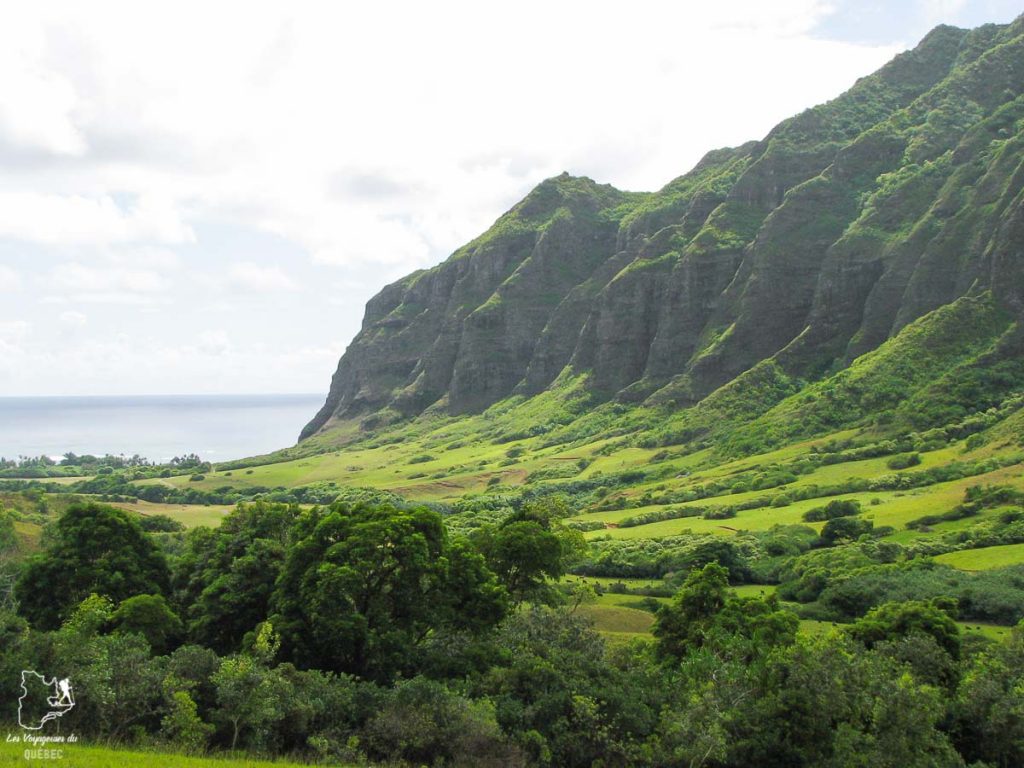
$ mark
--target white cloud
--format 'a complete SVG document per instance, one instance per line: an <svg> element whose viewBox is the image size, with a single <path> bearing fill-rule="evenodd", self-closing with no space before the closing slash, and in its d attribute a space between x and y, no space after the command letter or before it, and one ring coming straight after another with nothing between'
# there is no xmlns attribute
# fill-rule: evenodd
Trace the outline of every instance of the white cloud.
<svg viewBox="0 0 1024 768"><path fill-rule="evenodd" d="M74 120L74 111L79 105L78 95L69 80L60 73L42 64L45 54L45 32L30 16L5 12L4 29L0 34L0 90L5 96L0 102L0 133L9 144L22 149L49 154L77 156L85 153L86 143Z"/></svg>
<svg viewBox="0 0 1024 768"><path fill-rule="evenodd" d="M250 262L240 262L232 265L228 271L228 277L231 284L236 287L245 290L266 293L285 291L295 291L298 287L295 282L280 268L272 266L263 266Z"/></svg>
<svg viewBox="0 0 1024 768"><path fill-rule="evenodd" d="M88 321L87 315L78 311L72 310L67 310L59 314L59 319L62 324L69 327L81 327L86 325Z"/></svg>
<svg viewBox="0 0 1024 768"><path fill-rule="evenodd" d="M14 321L0 321L0 373L5 375L0 379L0 383L12 374L23 374L26 359L31 355L26 344L31 328L31 323L22 320Z"/></svg>
<svg viewBox="0 0 1024 768"><path fill-rule="evenodd" d="M57 264L50 272L46 281L47 287L77 294L149 294L164 291L169 287L168 281L159 273L153 270L116 267L94 267L75 262Z"/></svg>
<svg viewBox="0 0 1024 768"><path fill-rule="evenodd" d="M644 2L630 8L601 0L517 3L513 11L478 2L287 3L185 0L175 4L57 1L10 5L0 29L0 245L26 249L23 260L0 272L0 287L17 282L40 290L9 294L22 303L18 312L53 337L0 384L0 393L73 386L124 391L305 390L326 388L336 355L358 330L362 304L386 282L439 260L479 233L541 179L568 170L628 189L655 189L687 170L709 149L761 137L779 120L837 94L891 57L896 49L815 39L811 30L830 12L827 0L720 0L714 3ZM61 312L88 304L88 323L65 348L57 332ZM129 334L123 343L113 340L114 328Z"/></svg>
<svg viewBox="0 0 1024 768"><path fill-rule="evenodd" d="M227 355L231 350L231 344L227 333L223 330L205 330L199 336L198 350L204 355L221 356Z"/></svg>
<svg viewBox="0 0 1024 768"><path fill-rule="evenodd" d="M149 269L164 273L173 272L179 269L182 263L180 258L174 251L158 247L139 247L115 251L111 251L106 254L106 260L115 265L131 267L138 269Z"/></svg>
<svg viewBox="0 0 1024 768"><path fill-rule="evenodd" d="M0 293L8 293L22 290L23 285L23 281L19 273L13 269L4 265L0 265Z"/></svg>
<svg viewBox="0 0 1024 768"><path fill-rule="evenodd" d="M185 222L194 212L219 212L294 241L320 262L341 265L383 261L416 267L440 258L487 225L532 184L565 169L630 188L656 188L687 169L709 148L762 136L777 119L830 96L888 58L894 51L813 40L806 34L829 10L823 0L724 0L715 4L645 3L626 16L618 4L607 2L542 3L527 0L508 15L465 1L434 5L399 2L366 5L301 2L287 8L260 3L187 3L158 7L125 3L57 4L49 19L21 13L19 23L44 41L23 52L38 71L73 85L76 106L61 113L91 144L80 153L90 168L80 189L0 195L0 233L39 242L188 241L193 234ZM144 154L135 162L125 146L169 146L181 162L169 168ZM139 195L157 188L165 197L158 205L118 206L111 195L124 190ZM116 162L107 162L111 142L121 149ZM480 156L494 158L488 165L466 162Z"/></svg>
<svg viewBox="0 0 1024 768"><path fill-rule="evenodd" d="M127 210L119 206L110 195L89 196L7 191L0 191L0 236L49 245L67 245L71 244L104 245L129 242L177 243L193 240L193 233L180 219L172 204L166 200L144 199Z"/></svg>
<svg viewBox="0 0 1024 768"><path fill-rule="evenodd" d="M9 343L21 343L26 340L32 327L30 322L23 320L14 320L12 321L0 321L0 339Z"/></svg>

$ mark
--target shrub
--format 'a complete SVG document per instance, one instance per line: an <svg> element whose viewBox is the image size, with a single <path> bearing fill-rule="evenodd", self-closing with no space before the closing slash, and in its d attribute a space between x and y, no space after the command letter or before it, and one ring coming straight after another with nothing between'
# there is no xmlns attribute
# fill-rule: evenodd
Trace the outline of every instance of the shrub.
<svg viewBox="0 0 1024 768"><path fill-rule="evenodd" d="M919 465L921 464L921 458L920 454L916 452L900 454L889 459L886 464L889 469L896 470L900 470Z"/></svg>
<svg viewBox="0 0 1024 768"><path fill-rule="evenodd" d="M200 752L204 750L208 741L214 730L214 726L206 723L200 718L196 703L186 691L180 690L172 692L168 704L168 712L161 720L161 735L176 747L188 753Z"/></svg>
<svg viewBox="0 0 1024 768"><path fill-rule="evenodd" d="M804 521L809 522L817 522L828 521L843 517L848 517L856 515L862 510L858 501L852 500L834 500L822 507L817 507L807 511L803 517Z"/></svg>
<svg viewBox="0 0 1024 768"><path fill-rule="evenodd" d="M821 538L826 546L830 546L841 540L855 540L865 534L872 532L874 526L872 522L852 517L839 517L828 521L822 529Z"/></svg>

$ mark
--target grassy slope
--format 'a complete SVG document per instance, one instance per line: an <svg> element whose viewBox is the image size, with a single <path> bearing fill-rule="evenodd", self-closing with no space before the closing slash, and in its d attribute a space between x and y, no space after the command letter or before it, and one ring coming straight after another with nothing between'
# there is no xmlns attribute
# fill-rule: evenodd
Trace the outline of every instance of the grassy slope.
<svg viewBox="0 0 1024 768"><path fill-rule="evenodd" d="M618 434L637 409L611 416L600 433L563 443L558 432L593 417L578 379L563 379L561 387L532 398L511 398L480 414L456 419L434 415L369 436L343 449L293 460L211 473L195 484L185 477L148 481L212 490L222 486L284 488L322 482L387 490L417 501L451 501L478 495L500 494L635 471L647 472L647 476L613 488L599 504L594 498L582 502L576 521L604 523L612 527L588 532L587 537L652 538L687 532L730 534L739 529L760 530L801 521L803 513L823 501L814 497L775 508L769 502L785 490L824 496L828 486L930 469L956 462L1011 456L1021 451L1012 438L1023 411L1014 412L987 431L992 438L968 450L964 439L921 452L921 464L906 470L888 469L889 455L820 466L778 489L721 491L711 497L677 503L659 503L658 496L726 483L808 457L830 442L855 440L865 444L886 436L880 413L896 414L902 403L931 384L938 372L984 353L1006 326L1006 319L983 297L945 307L906 328L895 338L842 372L791 395L761 417L734 429L731 436L745 439L759 429L785 444L735 459L732 451L696 446L645 447L650 428L641 420L632 433ZM905 529L906 523L920 516L945 512L961 501L966 487L999 483L1024 488L1024 467L1019 463L984 474L903 491L866 491L839 495L860 501L874 524L895 526L894 538L902 542L923 534ZM724 521L695 517L667 520L626 528L613 527L625 518L671 507L717 507L765 502ZM167 510L187 523L214 522L219 509ZM916 360L927 375L910 372L907 360ZM935 530L954 530L960 523L941 523ZM817 434L807 435L808 424L823 424ZM909 429L898 424L887 428L894 435ZM506 442L505 437L539 432Z"/></svg>

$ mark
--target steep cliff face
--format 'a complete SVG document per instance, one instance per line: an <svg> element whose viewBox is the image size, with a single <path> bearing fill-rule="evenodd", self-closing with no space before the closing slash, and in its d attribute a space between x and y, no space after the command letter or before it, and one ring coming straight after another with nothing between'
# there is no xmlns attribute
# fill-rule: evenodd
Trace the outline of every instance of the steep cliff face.
<svg viewBox="0 0 1024 768"><path fill-rule="evenodd" d="M477 412L514 393L532 395L552 386L565 368L584 374L594 397L632 402L692 404L769 358L787 375L809 379L843 367L935 308L990 289L1000 304L1018 317L1024 310L1024 18L1011 24L968 31L943 27L838 98L781 123L762 141L710 153L692 171L653 194L631 194L566 174L544 182L485 233L441 264L388 286L368 304L362 329L339 363L326 404L302 433L305 438L342 420L374 423L412 417L432 408L454 413Z"/></svg>

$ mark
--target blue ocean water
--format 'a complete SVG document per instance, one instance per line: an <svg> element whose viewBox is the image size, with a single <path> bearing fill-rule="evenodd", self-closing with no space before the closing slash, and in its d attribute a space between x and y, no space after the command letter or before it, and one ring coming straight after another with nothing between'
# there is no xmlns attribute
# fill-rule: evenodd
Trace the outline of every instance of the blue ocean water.
<svg viewBox="0 0 1024 768"><path fill-rule="evenodd" d="M294 445L302 428L324 403L324 395L291 394L287 395L260 395L84 397L0 397L0 457L49 455L56 457L70 451L79 454L139 455L156 462L164 462L176 456L193 453L213 462L242 458Z"/></svg>

